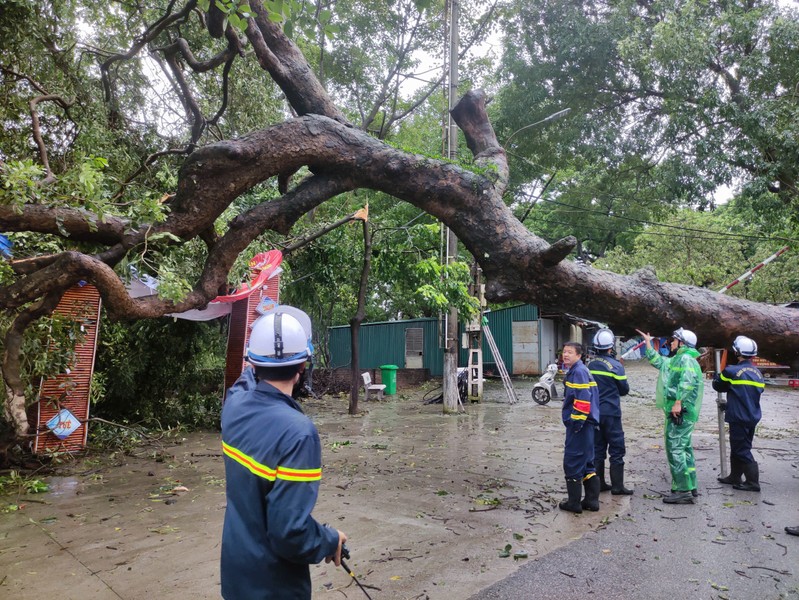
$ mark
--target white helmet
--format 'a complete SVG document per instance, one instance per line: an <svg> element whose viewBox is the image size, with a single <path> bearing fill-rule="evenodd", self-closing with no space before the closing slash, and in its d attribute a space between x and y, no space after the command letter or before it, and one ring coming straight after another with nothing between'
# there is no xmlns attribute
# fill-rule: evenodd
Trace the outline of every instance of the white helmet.
<svg viewBox="0 0 799 600"><path fill-rule="evenodd" d="M732 347L736 354L749 357L757 355L758 349L756 342L752 339L742 335L739 335L734 341Z"/></svg>
<svg viewBox="0 0 799 600"><path fill-rule="evenodd" d="M613 348L615 341L615 337L612 331L607 328L602 328L597 331L593 338L592 344L596 350L607 350Z"/></svg>
<svg viewBox="0 0 799 600"><path fill-rule="evenodd" d="M294 316L278 312L259 317L253 324L246 355L249 362L255 366L266 367L276 367L302 364L311 358L311 353L306 332L298 320Z"/></svg>
<svg viewBox="0 0 799 600"><path fill-rule="evenodd" d="M681 327L673 332L672 336L676 339L680 341L688 347L695 348L697 343L697 337L695 333Z"/></svg>

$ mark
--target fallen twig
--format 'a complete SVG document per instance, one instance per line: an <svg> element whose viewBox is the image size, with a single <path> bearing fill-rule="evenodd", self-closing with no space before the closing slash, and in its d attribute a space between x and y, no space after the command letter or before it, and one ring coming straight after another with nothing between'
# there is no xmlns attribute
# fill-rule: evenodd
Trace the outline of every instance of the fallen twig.
<svg viewBox="0 0 799 600"><path fill-rule="evenodd" d="M788 571L780 570L767 567L759 566L749 566L746 568L753 569L760 569L774 572L783 575L790 575L792 574Z"/></svg>

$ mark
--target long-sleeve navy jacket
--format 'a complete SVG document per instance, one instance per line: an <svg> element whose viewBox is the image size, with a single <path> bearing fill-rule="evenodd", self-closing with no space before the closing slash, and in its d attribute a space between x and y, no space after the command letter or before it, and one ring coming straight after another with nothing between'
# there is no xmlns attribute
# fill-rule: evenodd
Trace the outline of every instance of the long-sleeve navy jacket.
<svg viewBox="0 0 799 600"><path fill-rule="evenodd" d="M596 382L599 395L599 409L601 417L621 417L620 397L629 394L629 386L623 365L609 354L598 354L587 365L590 372Z"/></svg>
<svg viewBox="0 0 799 600"><path fill-rule="evenodd" d="M754 425L760 421L762 416L760 405L760 398L765 386L762 372L749 361L745 360L735 365L728 365L721 373L717 373L713 380L712 385L714 390L727 393L727 405L725 415L725 422L745 423Z"/></svg>
<svg viewBox="0 0 799 600"><path fill-rule="evenodd" d="M310 515L317 499L321 472L321 444L316 428L293 399L264 381L257 382L252 369L247 369L228 392L222 413L222 443L225 463L227 500L221 548L221 595L228 600L294 600L311 598L310 564L317 563L338 550L338 532L320 524Z"/></svg>
<svg viewBox="0 0 799 600"><path fill-rule="evenodd" d="M599 399L597 391L597 385L584 363L579 359L575 364L570 367L565 376L564 383L565 390L562 411L562 420L568 427L570 423L588 421L594 424L599 423Z"/></svg>

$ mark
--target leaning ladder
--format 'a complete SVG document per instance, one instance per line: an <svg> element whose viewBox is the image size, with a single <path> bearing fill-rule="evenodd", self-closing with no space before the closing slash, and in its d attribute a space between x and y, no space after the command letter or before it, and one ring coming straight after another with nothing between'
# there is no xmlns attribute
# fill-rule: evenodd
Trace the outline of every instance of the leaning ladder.
<svg viewBox="0 0 799 600"><path fill-rule="evenodd" d="M504 362L496 344L492 334L487 324L484 324L483 329L486 340L487 340L495 362L500 373L506 393L509 399L510 404L514 404L518 401L518 397L514 389Z"/></svg>

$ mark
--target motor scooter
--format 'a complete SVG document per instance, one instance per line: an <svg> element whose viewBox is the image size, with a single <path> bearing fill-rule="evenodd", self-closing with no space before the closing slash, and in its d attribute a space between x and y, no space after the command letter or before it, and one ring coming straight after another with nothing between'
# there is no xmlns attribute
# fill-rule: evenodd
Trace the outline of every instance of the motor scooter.
<svg viewBox="0 0 799 600"><path fill-rule="evenodd" d="M538 405L545 405L553 398L559 398L555 378L558 372L558 368L557 364L549 364L537 383L532 387L532 398Z"/></svg>

